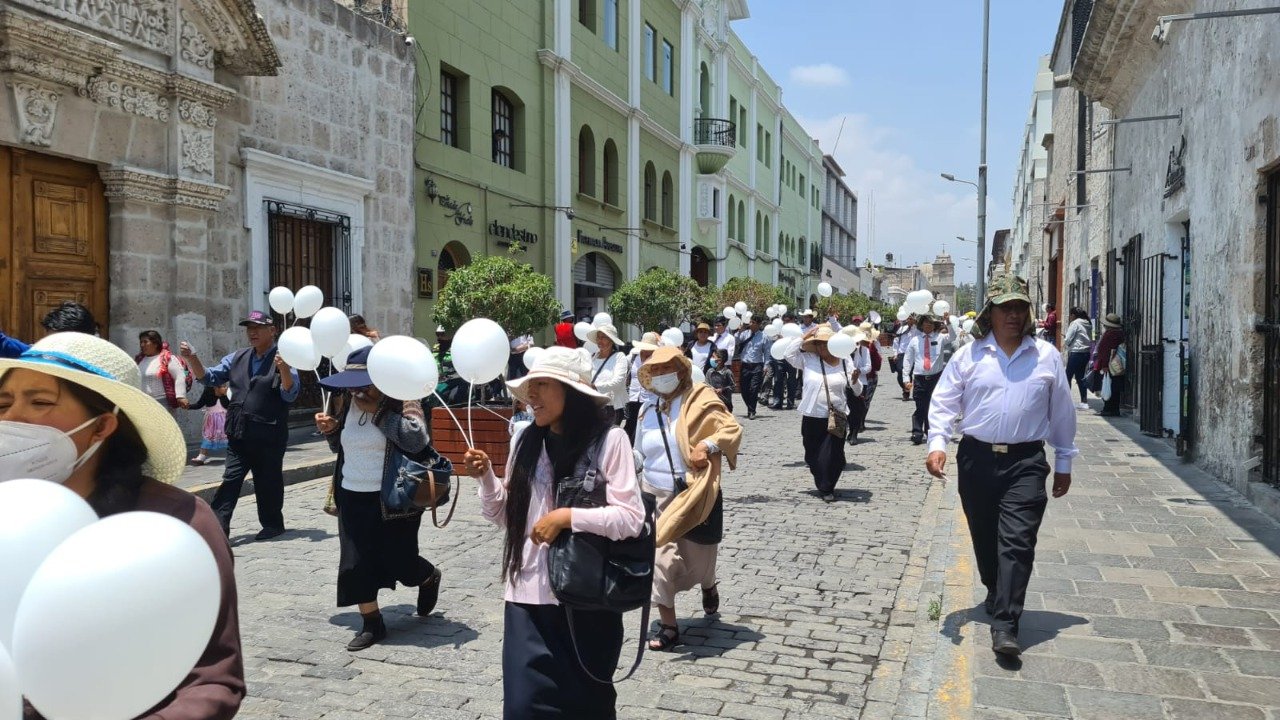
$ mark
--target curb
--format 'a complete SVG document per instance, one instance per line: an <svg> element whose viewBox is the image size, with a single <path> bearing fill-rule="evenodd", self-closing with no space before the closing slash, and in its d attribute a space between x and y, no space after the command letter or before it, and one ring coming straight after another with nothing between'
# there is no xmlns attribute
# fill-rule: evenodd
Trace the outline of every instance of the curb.
<svg viewBox="0 0 1280 720"><path fill-rule="evenodd" d="M283 468L283 483L285 487L332 475L336 466L336 457L325 460L313 461ZM213 482L186 488L187 492L194 494L207 502L211 502L221 482ZM241 490L240 497L253 495L255 490L251 472L246 478Z"/></svg>

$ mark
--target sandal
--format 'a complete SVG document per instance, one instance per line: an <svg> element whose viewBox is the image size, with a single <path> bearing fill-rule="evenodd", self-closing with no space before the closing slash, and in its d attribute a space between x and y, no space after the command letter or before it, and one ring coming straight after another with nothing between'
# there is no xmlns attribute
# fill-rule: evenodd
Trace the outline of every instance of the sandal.
<svg viewBox="0 0 1280 720"><path fill-rule="evenodd" d="M198 466L202 466L206 464L208 460L199 456L195 456L189 460L190 464Z"/></svg>
<svg viewBox="0 0 1280 720"><path fill-rule="evenodd" d="M667 625L659 623L659 629L650 635L648 646L649 650L656 652L662 652L670 650L680 644L680 638L678 626L674 625Z"/></svg>
<svg viewBox="0 0 1280 720"><path fill-rule="evenodd" d="M704 612L707 616L718 614L720 602L720 597L718 591L718 582L717 584L702 590L702 601Z"/></svg>

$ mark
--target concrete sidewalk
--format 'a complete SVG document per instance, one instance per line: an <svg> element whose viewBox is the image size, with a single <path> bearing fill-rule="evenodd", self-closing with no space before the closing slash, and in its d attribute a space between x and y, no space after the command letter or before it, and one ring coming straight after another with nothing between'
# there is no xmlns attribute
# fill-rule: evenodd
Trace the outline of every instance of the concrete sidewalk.
<svg viewBox="0 0 1280 720"><path fill-rule="evenodd" d="M332 475L336 461L336 454L332 452L324 439L316 435L314 427L307 426L291 429L289 445L284 457L284 482L286 486ZM187 465L177 486L198 495L207 501L211 500L222 480L225 464L225 457L215 457L208 464L201 466ZM252 474L243 486L241 496L253 495ZM188 458L194 457L198 450L198 446L189 450Z"/></svg>
<svg viewBox="0 0 1280 720"><path fill-rule="evenodd" d="M1192 466L1179 463L1163 443L1140 435L1129 421L1110 422L1088 411L1081 415L1071 493L1048 504L1020 633L1025 652L1021 661L1007 662L994 656L966 526L953 483L930 494L935 519L928 542L917 543L908 571L894 610L882 658L900 658L877 666L864 718L1123 718L1127 720L1196 718L1274 720L1280 717L1280 524L1260 512L1234 490Z"/></svg>

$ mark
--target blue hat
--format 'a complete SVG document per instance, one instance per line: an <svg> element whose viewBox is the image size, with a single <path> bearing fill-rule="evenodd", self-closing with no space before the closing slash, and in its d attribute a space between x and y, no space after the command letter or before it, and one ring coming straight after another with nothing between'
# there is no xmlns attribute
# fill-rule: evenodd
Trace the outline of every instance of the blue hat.
<svg viewBox="0 0 1280 720"><path fill-rule="evenodd" d="M572 312L568 310L563 310L560 315L560 320L563 321L568 320L572 320L574 316Z"/></svg>
<svg viewBox="0 0 1280 720"><path fill-rule="evenodd" d="M342 372L320 379L319 383L323 386L330 389L345 389L366 387L374 384L373 383L367 369L367 362L371 347L364 347L351 352L348 356L345 368Z"/></svg>

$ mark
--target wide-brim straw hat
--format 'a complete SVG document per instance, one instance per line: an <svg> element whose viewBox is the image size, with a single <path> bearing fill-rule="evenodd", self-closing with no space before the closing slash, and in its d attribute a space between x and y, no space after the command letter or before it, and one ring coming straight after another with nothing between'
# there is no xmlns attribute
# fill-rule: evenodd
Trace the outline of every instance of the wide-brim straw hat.
<svg viewBox="0 0 1280 720"><path fill-rule="evenodd" d="M654 351L648 359L641 365L638 375L639 381L644 389L650 389L650 380L652 376L654 367L675 360L677 364L677 372L682 376L682 382L692 377L692 361L684 355L680 348L668 346L663 346Z"/></svg>
<svg viewBox="0 0 1280 720"><path fill-rule="evenodd" d="M587 350L581 348L573 349L557 346L553 346L546 349L538 356L528 374L518 379L506 383L512 395L523 402L528 403L527 381L539 378L547 378L559 381L570 389L581 393L592 399L598 407L609 403L610 397L594 389L591 384L592 364L591 357Z"/></svg>
<svg viewBox="0 0 1280 720"><path fill-rule="evenodd" d="M805 340L802 344L802 350L806 352L818 352L817 348L818 344L825 345L834 334L829 325L820 325L815 334L815 335Z"/></svg>
<svg viewBox="0 0 1280 720"><path fill-rule="evenodd" d="M1101 322L1104 327L1113 328L1118 328L1122 327L1122 319L1116 313L1108 313Z"/></svg>
<svg viewBox="0 0 1280 720"><path fill-rule="evenodd" d="M639 341L632 343L633 350L651 352L659 349L661 341L661 336L655 332L646 332Z"/></svg>
<svg viewBox="0 0 1280 720"><path fill-rule="evenodd" d="M59 332L42 339L16 359L0 359L0 379L9 369L26 369L52 376L83 387L101 396L118 408L118 412L129 419L136 429L147 453L147 459L143 467L144 474L166 484L172 484L180 478L186 463L186 446L181 429L165 407L140 389L140 372L133 358L107 340L86 334L71 332Z"/></svg>
<svg viewBox="0 0 1280 720"><path fill-rule="evenodd" d="M598 345L599 334L603 334L611 340L614 346L615 350L625 344L620 338L616 329L612 324L606 324L595 328L586 333L588 342Z"/></svg>

